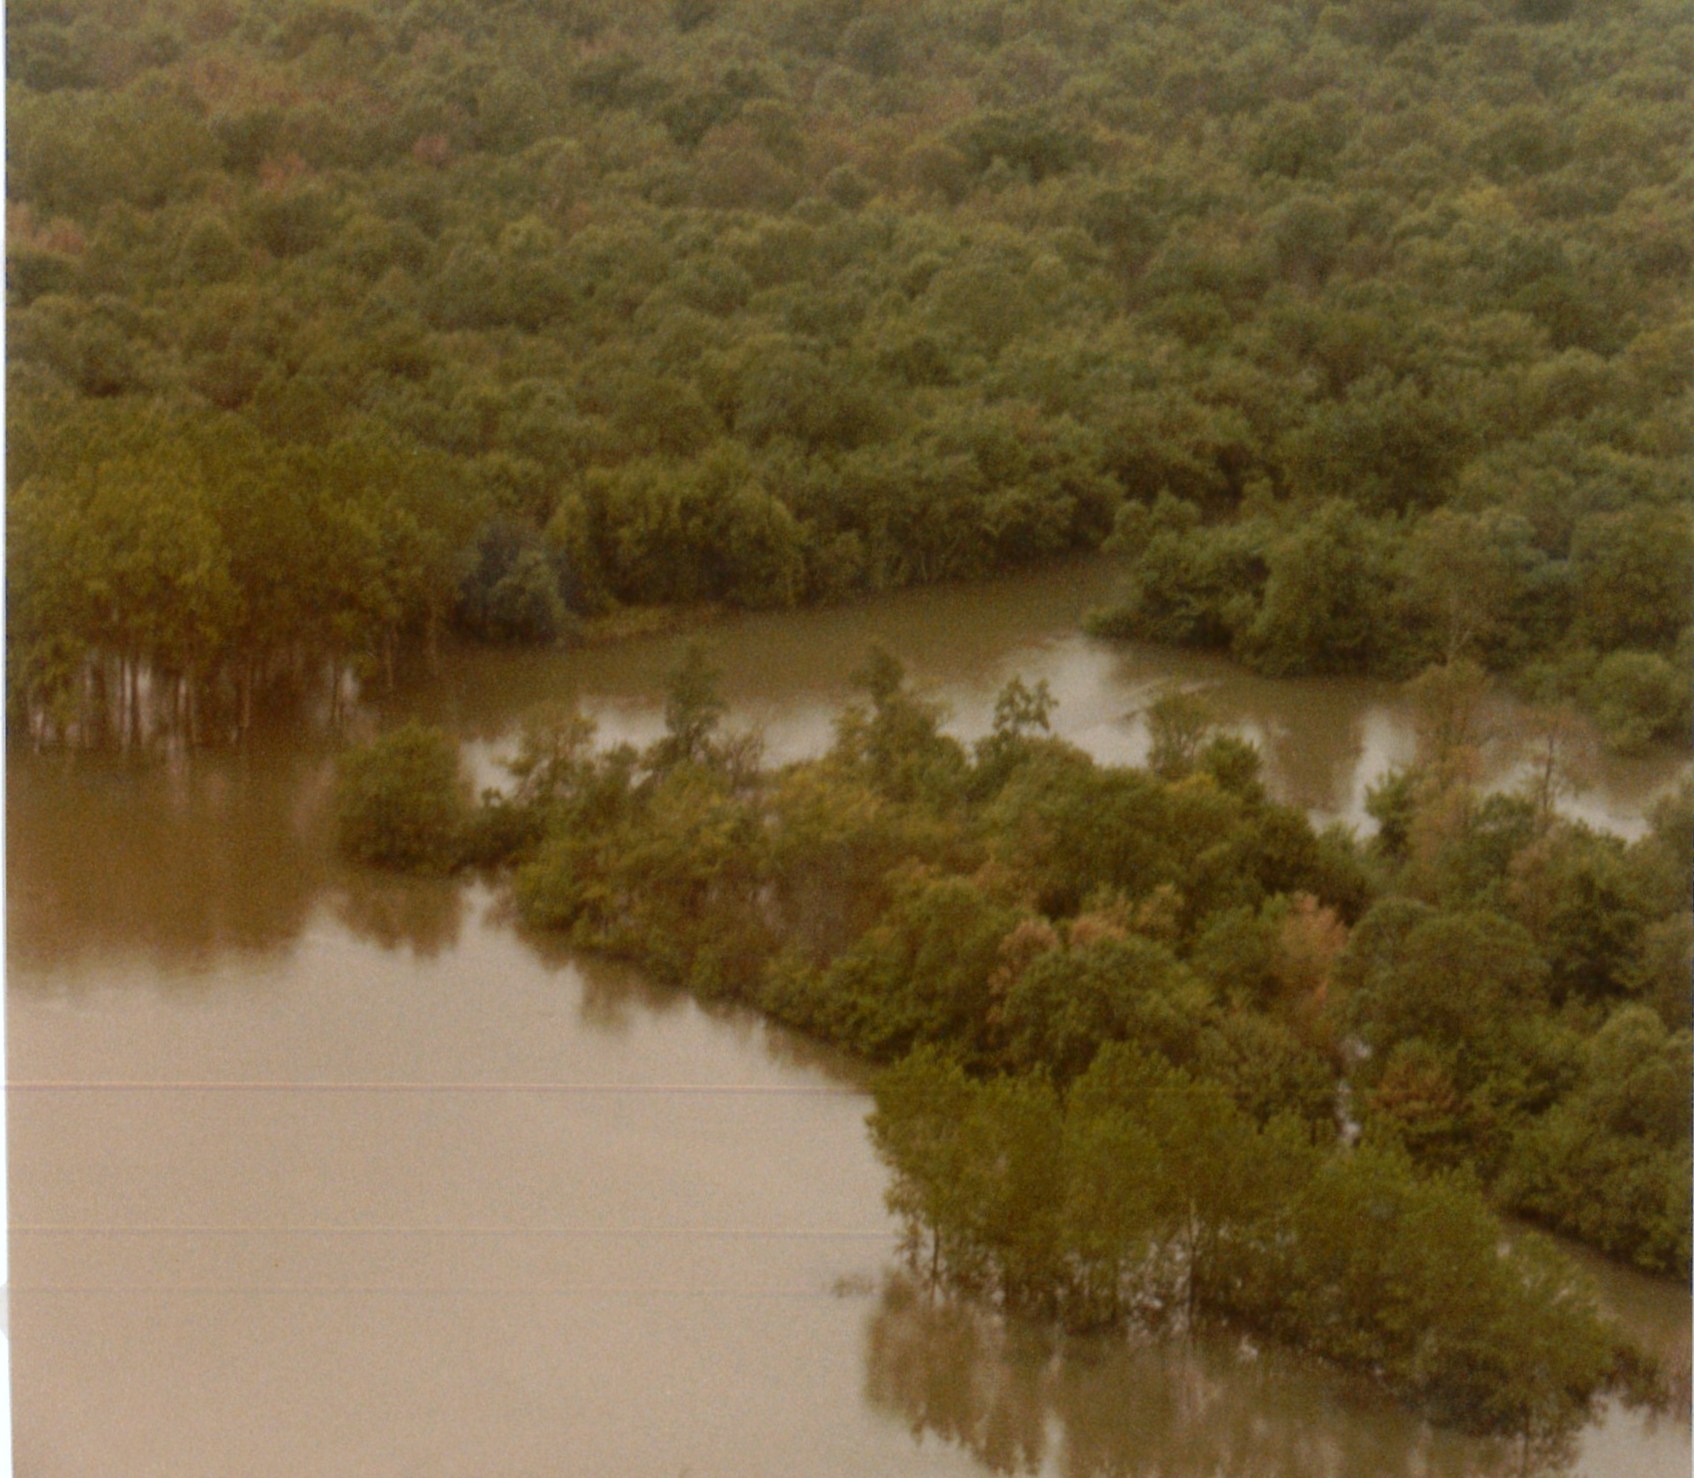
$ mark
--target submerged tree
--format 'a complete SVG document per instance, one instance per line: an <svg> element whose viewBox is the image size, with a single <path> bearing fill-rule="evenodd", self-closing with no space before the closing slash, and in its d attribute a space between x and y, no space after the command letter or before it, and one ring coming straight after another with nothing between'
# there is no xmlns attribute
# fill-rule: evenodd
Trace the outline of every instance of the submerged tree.
<svg viewBox="0 0 1694 1478"><path fill-rule="evenodd" d="M661 771L680 764L705 764L712 756L712 738L727 707L719 688L720 674L708 664L704 646L693 640L686 645L679 660L667 676L664 711L666 734L650 751L650 764Z"/></svg>
<svg viewBox="0 0 1694 1478"><path fill-rule="evenodd" d="M343 755L337 765L336 806L339 846L355 861L414 871L445 871L455 865L470 812L468 789L460 773L457 746L446 734L413 721Z"/></svg>

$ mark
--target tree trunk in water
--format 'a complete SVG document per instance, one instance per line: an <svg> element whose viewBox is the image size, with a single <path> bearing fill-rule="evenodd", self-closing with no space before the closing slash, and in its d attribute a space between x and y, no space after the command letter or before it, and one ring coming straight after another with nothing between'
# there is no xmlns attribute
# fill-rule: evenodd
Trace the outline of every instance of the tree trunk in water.
<svg viewBox="0 0 1694 1478"><path fill-rule="evenodd" d="M1197 1293L1196 1280L1196 1268L1199 1256L1199 1236L1198 1219L1191 1206L1188 1243L1186 1277L1187 1285L1186 1291L1187 1321L1188 1333L1193 1334Z"/></svg>
<svg viewBox="0 0 1694 1478"><path fill-rule="evenodd" d="M97 657L90 662L87 675L82 714L81 738L85 747L97 747L104 743L107 727L109 698L104 661Z"/></svg>

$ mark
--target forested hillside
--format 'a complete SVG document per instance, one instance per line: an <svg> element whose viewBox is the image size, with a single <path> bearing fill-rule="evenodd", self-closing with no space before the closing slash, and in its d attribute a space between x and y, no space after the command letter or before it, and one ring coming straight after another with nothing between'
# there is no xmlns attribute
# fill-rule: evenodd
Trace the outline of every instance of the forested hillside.
<svg viewBox="0 0 1694 1478"><path fill-rule="evenodd" d="M1694 15L1673 0L1366 0L1346 6L1049 0L364 0L20 0L8 7L9 673L14 710L47 738L96 708L134 725L143 674L179 696L190 727L227 733L280 678L329 667L375 673L449 622L494 639L552 639L576 617L631 603L778 605L995 570L1099 545L1116 531L1131 587L1103 629L1223 646L1267 672L1409 671L1467 655L1597 705L1618 741L1640 743L1685 725L1691 549L1686 501Z"/></svg>

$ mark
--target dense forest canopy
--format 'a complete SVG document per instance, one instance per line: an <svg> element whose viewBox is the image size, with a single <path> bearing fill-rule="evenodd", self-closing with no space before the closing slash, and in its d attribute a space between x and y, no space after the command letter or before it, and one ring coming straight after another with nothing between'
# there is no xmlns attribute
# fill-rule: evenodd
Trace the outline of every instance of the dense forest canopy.
<svg viewBox="0 0 1694 1478"><path fill-rule="evenodd" d="M995 570L1113 541L1128 557L1129 591L1101 628L1228 647L1263 671L1410 671L1469 657L1590 705L1617 743L1643 743L1685 727L1691 549L1686 493L1694 16L1670 0L1363 0L1355 5L843 0L288 0L19 0L8 8L9 680L15 710L44 738L108 713L133 732L145 687L178 696L191 733L230 732L288 674L380 670L451 622L490 639L552 640L576 618L631 603L778 605Z"/></svg>

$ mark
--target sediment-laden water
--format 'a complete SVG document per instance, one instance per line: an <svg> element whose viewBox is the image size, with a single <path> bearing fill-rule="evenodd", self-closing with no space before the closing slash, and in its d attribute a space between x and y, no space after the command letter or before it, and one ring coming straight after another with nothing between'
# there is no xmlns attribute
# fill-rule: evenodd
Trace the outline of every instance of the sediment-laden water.
<svg viewBox="0 0 1694 1478"><path fill-rule="evenodd" d="M852 1067L741 1012L719 1012L523 933L488 885L391 880L343 868L330 853L328 749L307 739L152 763L19 756L8 771L8 993L13 1365L20 1474L773 1474L1465 1474L1519 1455L1431 1430L1372 1391L1285 1353L1226 1338L1171 1345L1067 1343L919 1297L889 1281L896 1245ZM1014 673L1052 685L1058 729L1105 759L1136 760L1147 742L1137 714L1167 684L1202 688L1221 719L1260 742L1273 788L1321 816L1359 821L1367 784L1413 751L1412 716L1394 690L1361 682L1269 683L1214 660L1096 643L1076 634L1076 614L1104 596L1108 571L1094 564L993 586L911 594L846 609L725 621L706 633L736 722L760 725L773 760L820 749L869 643L891 647L969 736L987 729L994 693ZM568 654L452 652L439 676L391 701L451 728L490 777L524 708L547 697L580 700L610 740L659 732L662 680L681 643L666 637ZM1688 1421L1610 1407L1575 1441L1566 1466L1595 1478L1688 1473ZM1686 764L1669 755L1589 764L1571 807L1626 832ZM1606 1301L1673 1364L1687 1356L1690 1303L1684 1290L1596 1263ZM1499 705L1489 778L1512 783L1511 705Z"/></svg>

